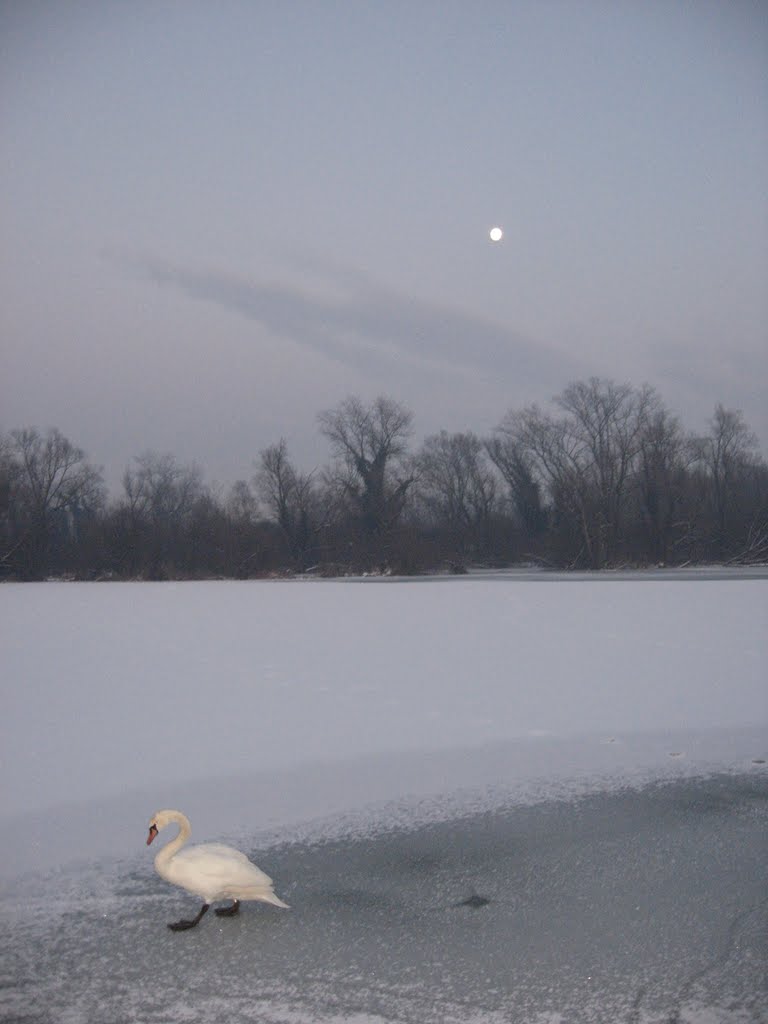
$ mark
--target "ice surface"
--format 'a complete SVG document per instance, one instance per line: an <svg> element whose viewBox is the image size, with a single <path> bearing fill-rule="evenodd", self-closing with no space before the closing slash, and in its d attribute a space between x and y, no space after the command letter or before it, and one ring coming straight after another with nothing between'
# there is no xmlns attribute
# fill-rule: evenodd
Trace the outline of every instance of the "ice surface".
<svg viewBox="0 0 768 1024"><path fill-rule="evenodd" d="M0 723L3 775L2 815L195 779L248 774L380 752L445 750L534 735L568 736L747 726L768 723L768 580L727 578L720 581L634 581L529 583L486 579L352 583L343 582L5 585L0 588L3 713Z"/></svg>
<svg viewBox="0 0 768 1024"><path fill-rule="evenodd" d="M275 877L277 890L291 903L291 911L247 904L236 919L206 918L194 933L171 934L164 924L195 909L194 901L155 878L142 855L47 876L30 891L5 894L0 949L3 970L0 1006L3 1019L38 1024L49 1021L182 1022L401 1022L409 1024L479 1021L643 1022L762 1022L768 1010L765 964L768 911L765 870L768 776L756 768L750 773L671 781L588 796L501 808L416 827L244 849ZM478 909L464 904L473 892L489 901Z"/></svg>
<svg viewBox="0 0 768 1024"><path fill-rule="evenodd" d="M145 1022L384 1023L625 1021L629 1024L757 1024L768 1019L765 964L768 927L768 723L767 580L712 573L685 579L502 580L1 586L3 716L0 720L3 789L0 811L0 1020L23 1022ZM173 935L164 924L194 910L194 901L155 877L144 841L150 813L170 804L192 818L193 840L233 840L270 874L291 911L248 905L238 919L206 918L194 933ZM490 900L478 908L461 904L474 892Z"/></svg>

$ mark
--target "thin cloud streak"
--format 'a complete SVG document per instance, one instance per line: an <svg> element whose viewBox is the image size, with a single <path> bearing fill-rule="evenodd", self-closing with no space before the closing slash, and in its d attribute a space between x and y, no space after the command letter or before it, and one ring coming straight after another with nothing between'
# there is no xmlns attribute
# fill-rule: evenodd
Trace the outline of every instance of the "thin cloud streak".
<svg viewBox="0 0 768 1024"><path fill-rule="evenodd" d="M193 270L145 256L117 260L123 267L160 286L173 288L194 300L208 302L258 323L274 334L310 348L335 361L368 374L396 368L405 359L416 370L471 373L484 377L524 378L533 393L559 387L562 381L585 372L574 360L520 337L507 327L461 311L390 290L352 272L340 271L327 278L333 298L322 297L300 284L287 285L246 279L225 272Z"/></svg>

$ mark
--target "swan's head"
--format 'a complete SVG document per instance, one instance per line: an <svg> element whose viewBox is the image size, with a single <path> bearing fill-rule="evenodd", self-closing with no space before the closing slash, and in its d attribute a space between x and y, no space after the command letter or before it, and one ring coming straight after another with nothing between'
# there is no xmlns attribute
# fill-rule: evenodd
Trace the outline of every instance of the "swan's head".
<svg viewBox="0 0 768 1024"><path fill-rule="evenodd" d="M149 831L146 844L150 845L160 830L169 824L174 821L179 822L179 812L167 810L162 810L153 815L149 824Z"/></svg>

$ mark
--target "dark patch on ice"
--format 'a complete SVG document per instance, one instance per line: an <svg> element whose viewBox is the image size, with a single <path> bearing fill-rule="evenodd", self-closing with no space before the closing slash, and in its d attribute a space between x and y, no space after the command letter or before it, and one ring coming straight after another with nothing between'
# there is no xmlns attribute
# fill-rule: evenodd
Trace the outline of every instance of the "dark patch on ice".
<svg viewBox="0 0 768 1024"><path fill-rule="evenodd" d="M474 909L478 909L487 905L491 902L491 898L480 895L474 891L469 897L453 904L454 907L468 907Z"/></svg>

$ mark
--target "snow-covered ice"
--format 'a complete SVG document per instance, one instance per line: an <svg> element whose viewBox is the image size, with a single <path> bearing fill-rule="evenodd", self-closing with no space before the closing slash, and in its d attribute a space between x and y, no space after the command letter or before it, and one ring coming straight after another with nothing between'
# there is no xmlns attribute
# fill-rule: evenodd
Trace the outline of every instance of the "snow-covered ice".
<svg viewBox="0 0 768 1024"><path fill-rule="evenodd" d="M640 1024L768 1020L766 958L768 818L768 582L763 575L716 573L685 578L484 578L430 581L47 585L0 586L2 693L0 1019L28 1022L145 1021L381 1022L624 1021ZM292 910L247 906L236 920L205 919L194 933L174 935L164 927L195 903L154 876L144 841L149 815L161 806L180 806L192 819L193 839L233 840L267 871ZM490 900L479 908L460 904L474 891Z"/></svg>
<svg viewBox="0 0 768 1024"><path fill-rule="evenodd" d="M768 720L766 685L766 580L553 582L537 584L469 579L407 582L220 583L7 585L0 588L3 683L2 749L4 814L196 779L249 774L374 753L454 749L529 736L603 735L763 724Z"/></svg>

